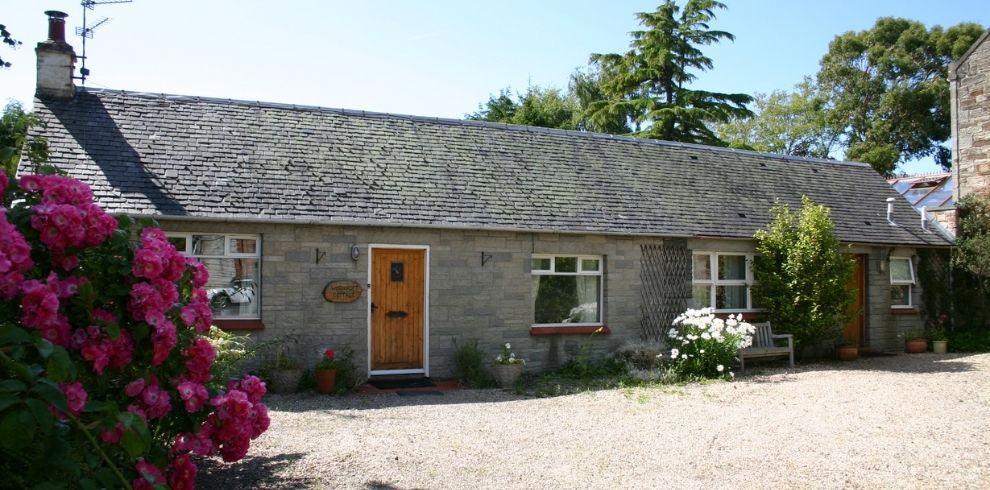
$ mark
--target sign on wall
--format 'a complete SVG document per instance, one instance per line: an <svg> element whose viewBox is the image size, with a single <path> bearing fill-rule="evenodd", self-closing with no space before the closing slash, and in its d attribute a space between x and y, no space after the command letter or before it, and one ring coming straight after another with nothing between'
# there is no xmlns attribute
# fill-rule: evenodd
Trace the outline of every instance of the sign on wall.
<svg viewBox="0 0 990 490"><path fill-rule="evenodd" d="M348 303L353 302L360 298L363 290L360 284L352 280L336 280L330 282L325 288L323 294L326 301L334 303Z"/></svg>

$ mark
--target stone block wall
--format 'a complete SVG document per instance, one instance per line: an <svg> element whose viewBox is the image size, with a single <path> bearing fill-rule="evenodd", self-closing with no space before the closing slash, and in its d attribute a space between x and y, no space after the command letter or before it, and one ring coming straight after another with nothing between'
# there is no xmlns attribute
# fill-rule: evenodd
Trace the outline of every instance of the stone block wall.
<svg viewBox="0 0 990 490"><path fill-rule="evenodd" d="M261 307L264 330L252 334L261 341L290 336L296 341L288 345L289 353L307 367L315 364L324 348L353 349L359 370L368 372L368 303L369 245L429 245L429 372L432 377L451 377L455 347L474 340L492 360L505 342L510 342L518 356L528 360L528 370L537 371L556 367L577 355L586 344L595 358L607 354L627 342L640 340L642 329L641 244L660 243L663 239L642 237L376 227L297 225L266 223L218 223L178 221L162 221L165 231L255 234L262 235ZM531 336L530 331L534 316L530 262L532 254L603 255L604 263L602 316L612 334ZM870 248L867 275L868 289L867 344L877 350L894 351L902 349L899 333L921 327L920 314L895 315L889 307L890 283L886 266L881 272L877 263L891 253L889 248ZM354 303L329 303L321 295L328 282L342 279L357 281L366 290ZM751 241L667 240L668 245L695 250L751 252ZM353 244L360 248L360 257L353 261L349 252ZM920 287L915 286L913 303L920 304ZM894 255L914 254L913 250L898 250ZM492 257L482 265L481 252Z"/></svg>
<svg viewBox="0 0 990 490"><path fill-rule="evenodd" d="M920 331L924 324L920 313L921 295L921 285L916 283L912 288L912 303L916 307L912 310L897 310L890 308L890 293L891 289L888 256L914 256L914 250L898 250L891 254L888 248L873 247L869 249L866 271L867 295L866 345L876 351L903 352L904 346L903 333ZM915 274L917 278L917 264L915 264Z"/></svg>
<svg viewBox="0 0 990 490"><path fill-rule="evenodd" d="M961 64L950 67L950 82L952 102L953 171L956 177L956 199L974 192L981 193L990 192L990 41L981 39L979 46Z"/></svg>
<svg viewBox="0 0 990 490"><path fill-rule="evenodd" d="M356 365L363 371L368 369L368 292L369 244L429 245L429 364L431 377L450 377L456 344L477 340L482 350L493 359L502 344L509 341L517 355L528 360L528 369L535 371L555 367L576 355L586 343L594 356L601 356L628 341L640 339L640 244L656 243L659 239L613 236L367 227L162 221L164 230L177 232L246 233L262 235L262 278L261 293L263 330L255 334L261 341L290 335L298 341L289 349L306 366L314 364L325 347L354 349ZM533 253L604 255L604 322L611 330L611 335L570 335L530 336L534 313L530 260ZM321 294L328 281L341 279L354 280L366 288L360 299L352 303L328 303ZM350 249L355 244L362 251L357 261L351 260ZM492 257L484 266L481 261L482 251ZM317 264L317 250L325 254Z"/></svg>

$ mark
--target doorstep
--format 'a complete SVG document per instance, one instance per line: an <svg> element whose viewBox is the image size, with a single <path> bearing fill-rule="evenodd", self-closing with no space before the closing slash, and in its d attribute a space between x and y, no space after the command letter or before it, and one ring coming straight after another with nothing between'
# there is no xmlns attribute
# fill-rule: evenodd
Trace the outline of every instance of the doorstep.
<svg viewBox="0 0 990 490"><path fill-rule="evenodd" d="M387 394L408 393L412 394L417 393L427 394L433 392L441 392L441 393L460 390L462 387L456 379L440 379L428 378L435 386L408 388L397 388L383 389L377 388L367 383L360 384L355 390L358 394Z"/></svg>

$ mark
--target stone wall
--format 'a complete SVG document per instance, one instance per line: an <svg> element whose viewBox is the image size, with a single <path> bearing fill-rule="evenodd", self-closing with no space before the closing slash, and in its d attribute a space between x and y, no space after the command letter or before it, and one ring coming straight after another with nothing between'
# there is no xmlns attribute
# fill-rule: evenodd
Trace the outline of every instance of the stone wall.
<svg viewBox="0 0 990 490"><path fill-rule="evenodd" d="M597 358L630 341L639 341L642 330L641 244L659 243L688 249L751 252L753 245L748 241L692 240L641 237L367 227L163 221L163 229L174 232L245 233L262 235L261 307L264 330L253 333L260 341L289 336L296 340L287 348L305 367L316 363L323 348L353 349L359 370L368 372L368 292L352 303L329 303L321 295L330 280L352 279L367 288L370 245L429 245L429 375L436 377L450 377L456 345L477 340L480 348L492 359L506 341L511 343L517 355L528 360L527 370L536 371L556 367L577 355L585 344ZM612 334L531 336L530 329L534 316L530 262L533 253L604 255L604 301L602 316ZM868 344L878 350L900 350L897 334L904 329L921 327L919 315L893 316L889 307L889 275L875 264L889 249L870 249L869 284ZM350 257L351 245L357 245L361 253L356 261ZM920 304L920 288L915 288L915 302ZM482 265L481 252L492 257ZM690 296L690 282L683 285Z"/></svg>
<svg viewBox="0 0 990 490"><path fill-rule="evenodd" d="M894 249L873 247L862 252L868 254L868 258L866 270L867 296L866 345L876 351L903 352L904 346L903 334L907 332L918 332L924 327L920 311L921 299L921 286L917 282L912 288L912 303L915 309L890 309L890 296L891 288L888 256L911 257L916 253L913 249ZM917 280L917 263L915 263L915 275Z"/></svg>
<svg viewBox="0 0 990 490"><path fill-rule="evenodd" d="M263 235L261 300L264 330L255 334L263 340L290 335L297 340L291 352L305 365L314 364L323 348L353 348L359 369L368 369L368 293L354 303L328 303L321 293L330 280L351 279L366 287L368 282L369 244L424 245L430 246L429 281L429 365L431 377L451 376L455 344L477 340L481 348L493 359L502 344L509 341L517 355L528 360L528 369L535 371L555 367L576 355L585 343L591 347L593 355L600 356L628 341L638 340L641 333L640 244L657 242L661 239L609 236L368 227L321 226L277 224L248 224L165 221L162 228L175 232L248 233ZM611 335L570 335L530 336L530 328L534 318L530 261L532 253L605 255L603 284L605 301L603 308L604 323L611 329ZM356 262L350 258L350 246L357 245L362 253ZM483 266L481 252L493 257ZM316 264L317 250L327 254Z"/></svg>
<svg viewBox="0 0 990 490"><path fill-rule="evenodd" d="M950 67L950 80L952 107L953 169L956 176L956 199L974 192L985 193L990 191L990 97L990 41L980 39L981 43L961 64Z"/></svg>

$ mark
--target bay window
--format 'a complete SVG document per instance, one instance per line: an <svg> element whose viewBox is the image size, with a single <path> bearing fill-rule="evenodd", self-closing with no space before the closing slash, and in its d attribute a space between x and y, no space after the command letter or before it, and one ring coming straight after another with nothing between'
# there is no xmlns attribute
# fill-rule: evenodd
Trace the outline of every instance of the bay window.
<svg viewBox="0 0 990 490"><path fill-rule="evenodd" d="M602 323L601 309L602 299L602 256L533 255L531 262L532 286L532 296L534 300L534 325L541 326L565 325L569 326L598 325Z"/></svg>
<svg viewBox="0 0 990 490"><path fill-rule="evenodd" d="M261 241L259 235L238 235L182 233L167 233L170 242L181 252L189 256L197 258L207 269L210 277L205 287L215 319L260 319L260 273Z"/></svg>

